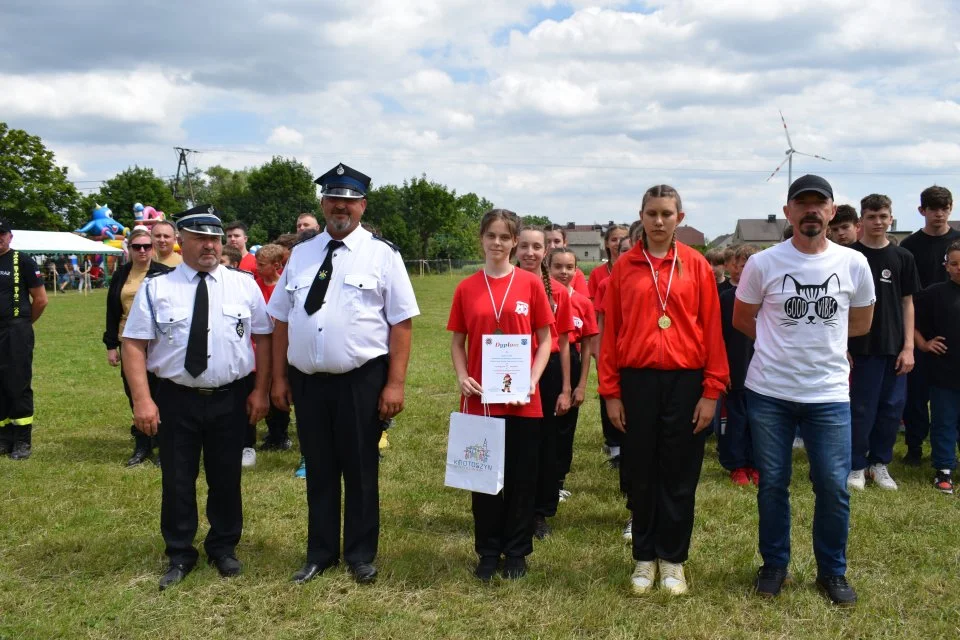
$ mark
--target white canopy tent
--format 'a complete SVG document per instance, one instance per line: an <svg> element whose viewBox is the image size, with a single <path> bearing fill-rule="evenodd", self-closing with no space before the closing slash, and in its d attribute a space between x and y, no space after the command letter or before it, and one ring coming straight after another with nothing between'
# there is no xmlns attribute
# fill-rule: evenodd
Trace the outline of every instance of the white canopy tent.
<svg viewBox="0 0 960 640"><path fill-rule="evenodd" d="M74 254L79 255L90 254L113 255L121 255L125 253L120 249L68 232L57 232L22 230L13 229L11 248L18 251L29 254Z"/></svg>

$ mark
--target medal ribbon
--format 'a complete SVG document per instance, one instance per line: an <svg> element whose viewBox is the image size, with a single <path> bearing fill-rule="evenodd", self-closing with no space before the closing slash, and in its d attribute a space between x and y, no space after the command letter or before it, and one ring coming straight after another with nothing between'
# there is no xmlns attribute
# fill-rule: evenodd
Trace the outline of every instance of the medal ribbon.
<svg viewBox="0 0 960 640"><path fill-rule="evenodd" d="M488 277L485 270L483 271L485 282L495 316L496 323L498 331L501 328L500 319L506 301L516 273L516 267L511 272L511 276L501 304L498 309L495 303Z"/></svg>
<svg viewBox="0 0 960 640"><path fill-rule="evenodd" d="M669 297L677 259L676 252L672 262L670 274L666 291L665 297L661 297L659 290L659 284L657 274L652 265L652 262L644 246L643 253L648 262L653 279L654 286L662 311L662 316L666 316L666 308Z"/></svg>

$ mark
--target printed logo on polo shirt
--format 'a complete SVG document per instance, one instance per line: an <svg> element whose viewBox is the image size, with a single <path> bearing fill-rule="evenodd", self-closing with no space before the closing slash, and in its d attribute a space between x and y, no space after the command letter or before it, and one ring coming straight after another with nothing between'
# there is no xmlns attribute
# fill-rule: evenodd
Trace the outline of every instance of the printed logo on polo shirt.
<svg viewBox="0 0 960 640"><path fill-rule="evenodd" d="M890 279L892 275L891 270L886 268L881 271L881 281L889 284L893 282Z"/></svg>
<svg viewBox="0 0 960 640"><path fill-rule="evenodd" d="M836 282L836 293L841 291L839 276L835 273L829 276L822 284L816 285L803 284L790 275L785 275L782 285L782 293L785 289L788 280L792 282L797 295L788 298L784 304L784 312L786 316L779 324L784 327L795 326L799 324L816 325L818 317L823 325L833 327L837 325L838 321L835 317L840 303L830 293L831 283Z"/></svg>
<svg viewBox="0 0 960 640"><path fill-rule="evenodd" d="M527 302L517 301L515 311L516 315L520 315L529 316L529 306Z"/></svg>
<svg viewBox="0 0 960 640"><path fill-rule="evenodd" d="M578 330L583 328L583 321L578 317L574 316L573 319L573 323L576 329L578 329Z"/></svg>

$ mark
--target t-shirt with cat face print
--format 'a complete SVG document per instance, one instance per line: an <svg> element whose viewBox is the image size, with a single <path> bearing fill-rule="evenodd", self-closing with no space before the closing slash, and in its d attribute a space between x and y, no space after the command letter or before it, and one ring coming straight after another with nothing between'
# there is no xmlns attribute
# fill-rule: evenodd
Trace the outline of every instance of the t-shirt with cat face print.
<svg viewBox="0 0 960 640"><path fill-rule="evenodd" d="M745 386L754 392L779 399L804 403L849 402L849 365L846 357L850 307L866 307L874 304L875 290L869 265L862 253L830 242L826 250L817 254L804 254L787 241L752 256L746 264L736 292L737 298L745 303L761 305L757 319L757 337L754 344L755 352L748 371Z"/></svg>

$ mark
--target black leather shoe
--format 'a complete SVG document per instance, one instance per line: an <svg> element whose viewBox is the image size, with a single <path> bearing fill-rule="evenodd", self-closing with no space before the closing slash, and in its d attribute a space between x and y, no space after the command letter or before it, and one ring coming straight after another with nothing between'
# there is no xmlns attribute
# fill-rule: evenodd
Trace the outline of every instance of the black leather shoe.
<svg viewBox="0 0 960 640"><path fill-rule="evenodd" d="M535 515L534 520L534 537L539 540L543 540L551 534L551 529L547 522L545 517L540 515Z"/></svg>
<svg viewBox="0 0 960 640"><path fill-rule="evenodd" d="M858 600L855 592L844 576L818 576L816 580L816 584L835 605L842 606L854 606Z"/></svg>
<svg viewBox="0 0 960 640"><path fill-rule="evenodd" d="M487 582L491 581L497 570L500 558L496 556L481 556L477 566L475 569L474 574L481 582Z"/></svg>
<svg viewBox="0 0 960 640"><path fill-rule="evenodd" d="M502 575L504 579L518 579L526 575L527 571L527 564L524 556L507 556L503 564Z"/></svg>
<svg viewBox="0 0 960 640"><path fill-rule="evenodd" d="M338 563L334 562L326 564L313 563L308 561L298 571L294 573L291 579L295 584L304 584L316 577L322 574L331 567Z"/></svg>
<svg viewBox="0 0 960 640"><path fill-rule="evenodd" d="M370 584L376 581L377 574L377 570L375 566L369 563L360 562L349 565L349 571L357 583L362 584Z"/></svg>
<svg viewBox="0 0 960 640"><path fill-rule="evenodd" d="M217 569L221 577L227 578L239 576L242 570L242 565L238 559L232 555L226 555L209 559L209 564L214 565Z"/></svg>
<svg viewBox="0 0 960 640"><path fill-rule="evenodd" d="M179 583L192 571L193 566L182 564L170 564L161 578L159 582L159 589L162 591Z"/></svg>
<svg viewBox="0 0 960 640"><path fill-rule="evenodd" d="M24 460L29 458L32 453L32 448L30 443L23 441L17 441L14 445L10 458L16 460Z"/></svg>
<svg viewBox="0 0 960 640"><path fill-rule="evenodd" d="M126 464L127 467L131 467L139 465L146 461L151 456L151 450L140 448L136 448Z"/></svg>
<svg viewBox="0 0 960 640"><path fill-rule="evenodd" d="M13 450L14 445L12 435L8 434L9 428L0 428L0 456L9 455Z"/></svg>

